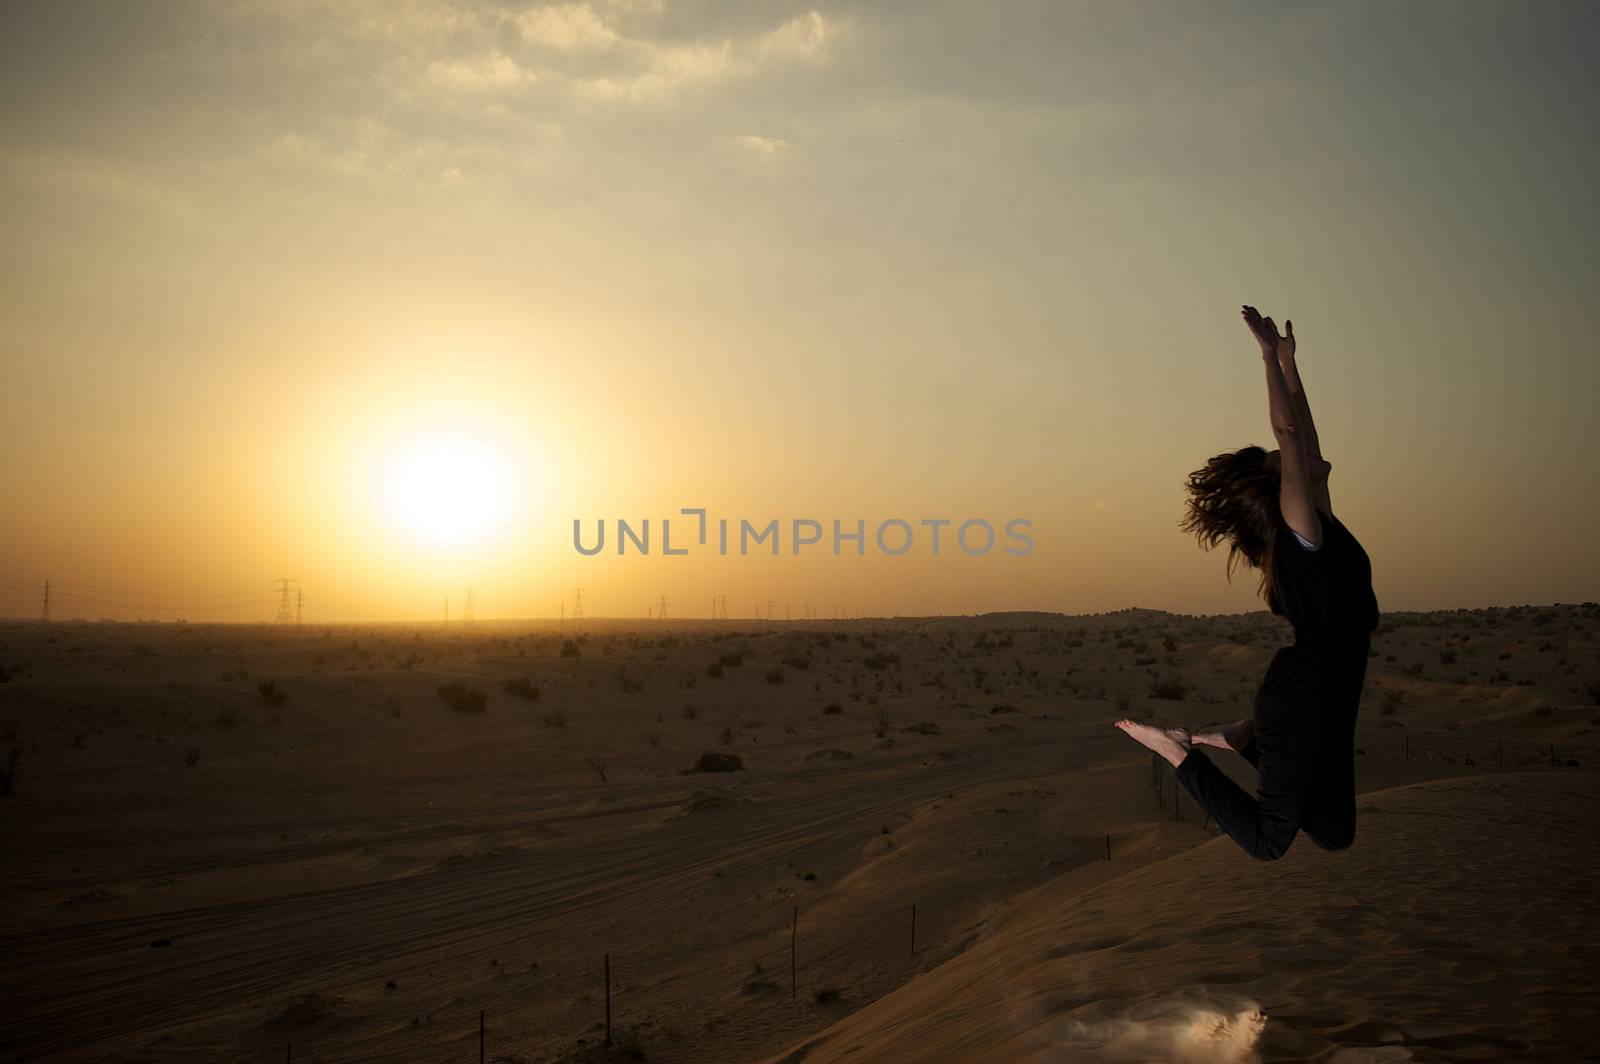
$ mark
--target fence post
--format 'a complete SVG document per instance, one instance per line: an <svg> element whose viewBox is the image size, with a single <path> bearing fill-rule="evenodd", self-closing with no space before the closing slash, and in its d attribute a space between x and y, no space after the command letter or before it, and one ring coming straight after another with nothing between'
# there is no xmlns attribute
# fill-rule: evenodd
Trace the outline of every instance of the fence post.
<svg viewBox="0 0 1600 1064"><path fill-rule="evenodd" d="M292 1041L287 1043L286 1044L286 1064L292 1064Z"/></svg>
<svg viewBox="0 0 1600 1064"><path fill-rule="evenodd" d="M910 954L913 959L915 956L916 910L916 905L914 902L911 907L911 939Z"/></svg>
<svg viewBox="0 0 1600 1064"><path fill-rule="evenodd" d="M1105 837L1106 858L1109 862L1112 858L1111 841L1111 836L1108 832Z"/></svg>
<svg viewBox="0 0 1600 1064"><path fill-rule="evenodd" d="M480 1064L484 1064L485 1054L485 1011L480 1008L479 1041L479 1050Z"/></svg>
<svg viewBox="0 0 1600 1064"><path fill-rule="evenodd" d="M1549 746L1549 761L1552 766L1557 765L1553 742Z"/></svg>
<svg viewBox="0 0 1600 1064"><path fill-rule="evenodd" d="M798 907L796 904L793 909L791 929L791 998L795 997L797 993L796 986L796 951Z"/></svg>
<svg viewBox="0 0 1600 1064"><path fill-rule="evenodd" d="M611 987L610 989L609 954L605 954L604 959L605 987L606 1030L606 1045L610 1046L612 1042Z"/></svg>

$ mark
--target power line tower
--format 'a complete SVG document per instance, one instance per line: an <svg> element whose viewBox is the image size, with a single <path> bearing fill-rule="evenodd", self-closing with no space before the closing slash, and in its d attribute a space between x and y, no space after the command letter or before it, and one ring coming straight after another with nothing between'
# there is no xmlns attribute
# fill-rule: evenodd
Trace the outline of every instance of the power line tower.
<svg viewBox="0 0 1600 1064"><path fill-rule="evenodd" d="M586 589L579 587L573 589L574 601L574 605L573 620L580 620L584 618L583 607L583 595Z"/></svg>
<svg viewBox="0 0 1600 1064"><path fill-rule="evenodd" d="M665 620L667 615L666 611L669 600L667 594L659 594L656 599L657 609L657 619Z"/></svg>
<svg viewBox="0 0 1600 1064"><path fill-rule="evenodd" d="M770 620L773 618L773 607L774 605L773 600L767 600L767 619Z"/></svg>
<svg viewBox="0 0 1600 1064"><path fill-rule="evenodd" d="M298 629L302 624L303 589L297 589L294 624Z"/></svg>
<svg viewBox="0 0 1600 1064"><path fill-rule="evenodd" d="M292 578L280 578L274 582L279 586L279 600L274 623L278 625L289 625L293 619L290 601L290 594L291 588L297 581Z"/></svg>
<svg viewBox="0 0 1600 1064"><path fill-rule="evenodd" d="M47 578L43 585L42 592L42 605L41 622L48 623L50 619L50 582Z"/></svg>
<svg viewBox="0 0 1600 1064"><path fill-rule="evenodd" d="M443 621L447 626L449 622L449 597L447 593L444 599Z"/></svg>
<svg viewBox="0 0 1600 1064"><path fill-rule="evenodd" d="M473 603L473 589L469 588L466 591L463 607L463 623L465 628L470 629L474 626L475 617Z"/></svg>

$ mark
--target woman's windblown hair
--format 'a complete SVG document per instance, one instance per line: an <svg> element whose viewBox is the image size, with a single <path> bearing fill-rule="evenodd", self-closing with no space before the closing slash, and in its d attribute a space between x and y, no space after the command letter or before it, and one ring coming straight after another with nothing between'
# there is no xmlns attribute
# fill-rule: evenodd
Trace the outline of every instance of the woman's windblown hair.
<svg viewBox="0 0 1600 1064"><path fill-rule="evenodd" d="M1276 535L1280 480L1278 474L1266 466L1267 451L1254 444L1235 451L1218 454L1209 459L1204 467L1189 474L1186 486L1188 494L1187 514L1179 527L1194 534L1202 547L1208 551L1226 539L1230 545L1226 571L1229 580L1240 557L1261 573L1259 593L1270 604L1272 589L1272 553Z"/></svg>

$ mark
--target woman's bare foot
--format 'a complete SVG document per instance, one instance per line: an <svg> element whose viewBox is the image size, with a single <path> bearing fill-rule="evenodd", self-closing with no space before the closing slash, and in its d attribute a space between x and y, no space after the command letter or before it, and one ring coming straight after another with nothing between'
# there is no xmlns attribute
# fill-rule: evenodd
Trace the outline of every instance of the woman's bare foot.
<svg viewBox="0 0 1600 1064"><path fill-rule="evenodd" d="M1192 738L1193 743L1241 752L1248 744L1253 736L1253 720L1245 719L1224 726L1220 731L1193 733Z"/></svg>
<svg viewBox="0 0 1600 1064"><path fill-rule="evenodd" d="M1162 728L1125 719L1116 722L1115 726L1127 734L1136 741L1163 757L1176 768L1187 757L1191 744L1189 733L1183 729L1173 728Z"/></svg>

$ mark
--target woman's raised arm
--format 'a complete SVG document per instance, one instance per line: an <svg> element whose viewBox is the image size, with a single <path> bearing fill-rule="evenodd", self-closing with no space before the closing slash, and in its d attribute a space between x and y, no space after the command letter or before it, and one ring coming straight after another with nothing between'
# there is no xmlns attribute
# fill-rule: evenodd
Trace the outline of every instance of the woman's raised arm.
<svg viewBox="0 0 1600 1064"><path fill-rule="evenodd" d="M1328 476L1332 466L1322 456L1318 435L1298 370L1296 360L1297 347L1291 320L1285 320L1285 335L1277 345L1278 361L1297 412L1297 422L1300 426L1311 467L1311 484L1314 503L1325 512L1332 513L1328 487Z"/></svg>
<svg viewBox="0 0 1600 1064"><path fill-rule="evenodd" d="M1279 347L1283 340L1271 318L1263 318L1254 307L1244 306L1241 314L1260 345L1267 381L1271 426L1280 451L1280 510L1286 523L1309 542L1320 547L1323 539L1322 528L1312 491L1312 469L1298 409L1288 387L1280 362Z"/></svg>

